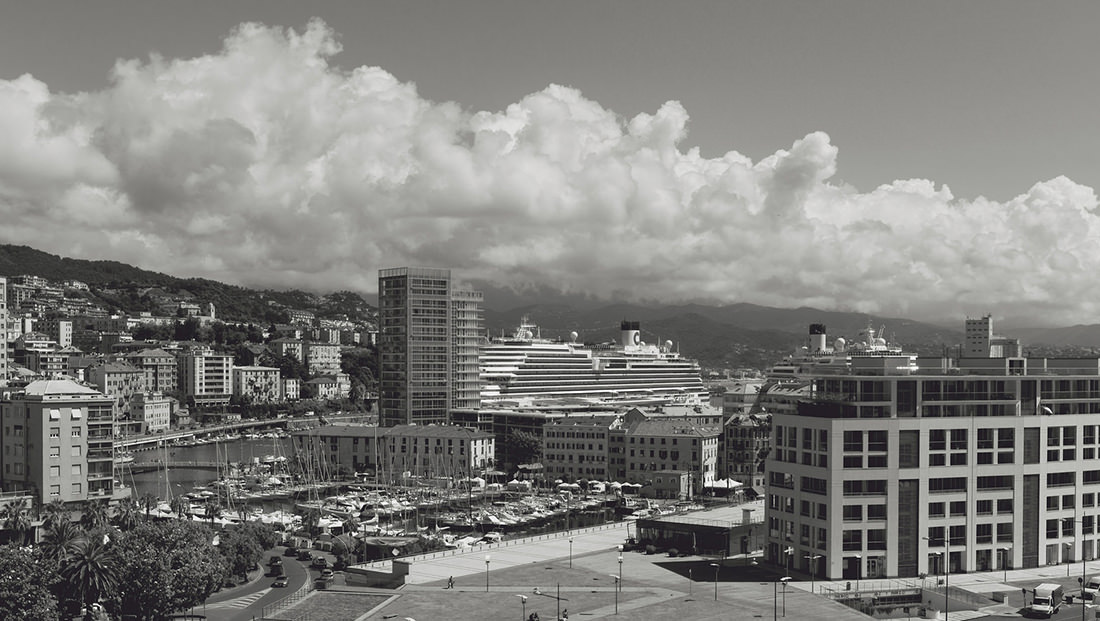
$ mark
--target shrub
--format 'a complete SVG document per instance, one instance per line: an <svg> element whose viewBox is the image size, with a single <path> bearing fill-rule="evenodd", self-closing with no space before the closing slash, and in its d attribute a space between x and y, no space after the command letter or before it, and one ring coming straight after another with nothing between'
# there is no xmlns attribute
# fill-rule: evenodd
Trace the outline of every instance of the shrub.
<svg viewBox="0 0 1100 621"><path fill-rule="evenodd" d="M680 554L679 553L678 549L675 548L671 548L668 552L668 556L671 557L676 557Z"/></svg>
<svg viewBox="0 0 1100 621"><path fill-rule="evenodd" d="M645 553L648 555L651 555L656 553L656 547L652 545L647 545L645 549Z"/></svg>

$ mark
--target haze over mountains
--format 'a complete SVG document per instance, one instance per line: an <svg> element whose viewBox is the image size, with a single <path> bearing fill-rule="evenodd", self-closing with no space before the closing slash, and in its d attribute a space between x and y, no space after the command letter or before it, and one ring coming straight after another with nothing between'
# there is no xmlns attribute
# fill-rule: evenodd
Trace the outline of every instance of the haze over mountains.
<svg viewBox="0 0 1100 621"><path fill-rule="evenodd" d="M641 321L643 339L652 344L672 340L675 348L710 368L765 367L805 343L809 323L826 323L830 340L842 336L850 340L865 328L884 329L887 340L922 354L935 355L962 342L962 315L958 320L958 328L933 325L906 319L804 307L789 309L742 303L719 306L621 303L610 304L586 296L564 295L547 288L517 292L472 282L486 293L485 326L491 335L510 334L524 316L540 327L542 337L567 339L574 330L581 342L606 342L618 338L619 324L624 319ZM295 290L281 291L248 289L204 279L182 279L114 261L91 261L55 256L26 246L0 245L0 277L34 274L53 280L76 279L92 285L140 285L185 289L216 304L225 321L270 322L268 299L288 307L347 314L358 319L372 318L376 299L374 295L343 291L323 296ZM1100 324L1043 329L996 330L1006 336L1021 338L1027 349L1100 347ZM127 307L127 300L112 299L123 311L143 310Z"/></svg>

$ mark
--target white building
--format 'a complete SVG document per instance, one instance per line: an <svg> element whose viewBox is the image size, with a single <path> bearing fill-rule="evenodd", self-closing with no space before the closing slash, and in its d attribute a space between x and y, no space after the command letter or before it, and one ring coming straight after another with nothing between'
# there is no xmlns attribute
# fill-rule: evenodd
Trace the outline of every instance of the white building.
<svg viewBox="0 0 1100 621"><path fill-rule="evenodd" d="M282 400L282 387L280 370L272 367L254 366L235 366L233 370L233 380L232 384L233 394L242 397L249 399L251 403L270 403Z"/></svg>

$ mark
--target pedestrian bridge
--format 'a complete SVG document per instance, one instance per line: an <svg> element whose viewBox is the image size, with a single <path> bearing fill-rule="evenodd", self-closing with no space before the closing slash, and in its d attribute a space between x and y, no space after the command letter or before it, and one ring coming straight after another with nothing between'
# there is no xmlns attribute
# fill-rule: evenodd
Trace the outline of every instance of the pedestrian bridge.
<svg viewBox="0 0 1100 621"><path fill-rule="evenodd" d="M223 467L226 467L224 463L212 461L159 461L138 463L132 462L128 464L119 464L120 467L126 467L133 472L142 472L158 470L162 470L166 466L170 469L205 469L216 470Z"/></svg>

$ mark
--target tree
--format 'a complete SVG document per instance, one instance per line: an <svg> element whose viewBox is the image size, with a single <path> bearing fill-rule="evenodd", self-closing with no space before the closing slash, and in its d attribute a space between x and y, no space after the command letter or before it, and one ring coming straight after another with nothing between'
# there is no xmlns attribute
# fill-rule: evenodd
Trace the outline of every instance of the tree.
<svg viewBox="0 0 1100 621"><path fill-rule="evenodd" d="M151 516L151 510L156 507L157 507L158 501L157 497L151 493L147 492L142 495L140 503L147 519Z"/></svg>
<svg viewBox="0 0 1100 621"><path fill-rule="evenodd" d="M82 514L80 518L80 524L83 529L88 532L98 530L107 525L109 520L107 506L107 501L100 499L94 499L85 501L82 508Z"/></svg>
<svg viewBox="0 0 1100 621"><path fill-rule="evenodd" d="M70 554L76 551L76 543L82 538L82 534L77 526L72 522L67 520L47 522L40 545L44 559L53 560L58 567Z"/></svg>
<svg viewBox="0 0 1100 621"><path fill-rule="evenodd" d="M314 508L308 509L303 517L302 524L304 528L312 539L319 532L319 523L321 516L320 511Z"/></svg>
<svg viewBox="0 0 1100 621"><path fill-rule="evenodd" d="M73 552L66 558L61 567L60 576L67 587L70 596L74 596L77 604L86 606L94 602L104 601L115 596L115 589L118 583L118 558L103 536L88 536L77 541Z"/></svg>
<svg viewBox="0 0 1100 621"><path fill-rule="evenodd" d="M219 543L217 547L223 557L228 575L247 580L247 573L262 560L263 550L255 534L237 526L224 529L219 536Z"/></svg>
<svg viewBox="0 0 1100 621"><path fill-rule="evenodd" d="M514 466L519 464L534 463L539 461L542 455L541 440L536 434L518 429L514 429L506 438L506 454Z"/></svg>
<svg viewBox="0 0 1100 621"><path fill-rule="evenodd" d="M184 518L190 510L190 504L188 500L180 495L172 499L170 504L173 512L180 518Z"/></svg>
<svg viewBox="0 0 1100 621"><path fill-rule="evenodd" d="M35 621L59 618L57 600L51 591L58 578L49 563L44 563L41 553L38 549L9 544L0 547L0 619L19 621Z"/></svg>
<svg viewBox="0 0 1100 621"><path fill-rule="evenodd" d="M112 603L119 615L130 615L142 621L156 620L204 602L224 581L225 571L224 559L212 542L214 537L208 527L200 523L178 520L143 521L132 530L121 535L117 543L117 554L123 560L120 564L118 598Z"/></svg>
<svg viewBox="0 0 1100 621"><path fill-rule="evenodd" d="M224 508L218 501L210 500L205 507L205 515L209 518L211 527L213 527L215 519L222 517L224 513Z"/></svg>
<svg viewBox="0 0 1100 621"><path fill-rule="evenodd" d="M28 505L25 497L20 497L8 503L0 513L3 519L3 526L4 530L8 531L8 537L10 542L26 543L28 534L32 528L32 523L30 518Z"/></svg>
<svg viewBox="0 0 1100 621"><path fill-rule="evenodd" d="M112 521L116 527L122 530L128 530L134 527L138 520L138 508L132 497L127 497L121 501L117 506Z"/></svg>
<svg viewBox="0 0 1100 621"><path fill-rule="evenodd" d="M69 510L65 502L59 499L55 499L47 504L42 509L42 515L44 522L43 526L48 527L52 524L63 521L70 522L71 518Z"/></svg>

